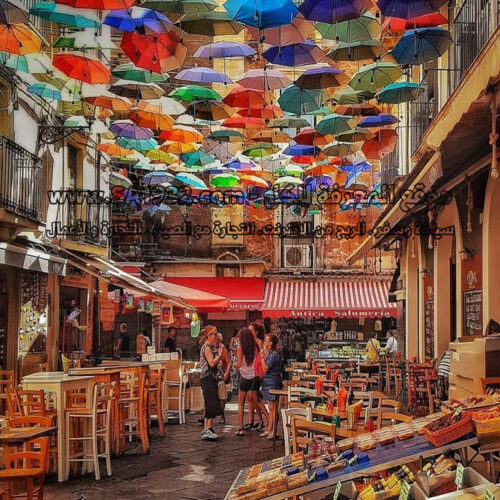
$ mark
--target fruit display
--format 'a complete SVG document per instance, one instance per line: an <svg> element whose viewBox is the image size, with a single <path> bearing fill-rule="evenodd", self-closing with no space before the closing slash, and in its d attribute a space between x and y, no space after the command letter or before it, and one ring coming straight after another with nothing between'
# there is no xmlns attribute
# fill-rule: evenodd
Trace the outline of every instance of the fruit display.
<svg viewBox="0 0 500 500"><path fill-rule="evenodd" d="M496 406L487 410L478 410L471 413L474 426L477 435L481 436L489 434L500 434L500 407Z"/></svg>

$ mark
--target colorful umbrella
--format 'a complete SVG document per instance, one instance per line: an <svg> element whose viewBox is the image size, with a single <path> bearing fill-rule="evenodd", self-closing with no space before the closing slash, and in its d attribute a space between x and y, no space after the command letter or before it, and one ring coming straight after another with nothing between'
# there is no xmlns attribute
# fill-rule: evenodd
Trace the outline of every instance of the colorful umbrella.
<svg viewBox="0 0 500 500"><path fill-rule="evenodd" d="M306 0L300 5L299 9L306 19L319 22L334 24L357 18L367 11L372 8L372 3L368 0Z"/></svg>
<svg viewBox="0 0 500 500"><path fill-rule="evenodd" d="M258 118L246 117L242 117L238 115L227 119L222 122L222 126L230 128L238 128L248 130L255 130L264 128L265 124L264 120Z"/></svg>
<svg viewBox="0 0 500 500"><path fill-rule="evenodd" d="M4 65L15 70L35 75L36 74L46 74L52 72L53 68L51 59L43 53L31 53L33 54L19 55L12 54L5 60Z"/></svg>
<svg viewBox="0 0 500 500"><path fill-rule="evenodd" d="M233 42L218 42L206 45L205 45L198 48L192 57L210 59L221 58L248 57L257 54L255 50L246 44Z"/></svg>
<svg viewBox="0 0 500 500"><path fill-rule="evenodd" d="M160 205L153 205L149 207L146 209L145 214L150 217L154 217L154 216L163 214L167 214L171 212L171 208L167 205L163 203L158 204ZM170 188L171 184L164 182L166 183L159 183L163 185L163 187Z"/></svg>
<svg viewBox="0 0 500 500"><path fill-rule="evenodd" d="M245 25L263 29L277 27L289 24L298 13L297 6L290 0L273 0L273 3L266 0L254 0L251 2L244 0L228 0L223 4L226 10L233 19Z"/></svg>
<svg viewBox="0 0 500 500"><path fill-rule="evenodd" d="M324 52L313 42L307 39L306 41L295 44L284 46L273 46L266 50L262 55L266 60L273 64L296 67L295 66L313 65L322 60L325 56Z"/></svg>
<svg viewBox="0 0 500 500"><path fill-rule="evenodd" d="M303 118L290 116L288 116L281 118L272 120L269 125L269 128L295 128L297 129L310 126L309 122Z"/></svg>
<svg viewBox="0 0 500 500"><path fill-rule="evenodd" d="M286 176L278 178L273 185L281 187L302 185L303 181L295 177L289 176Z"/></svg>
<svg viewBox="0 0 500 500"><path fill-rule="evenodd" d="M341 142L354 142L365 141L370 139L374 137L374 133L367 129L355 127L354 128L343 133L337 134L336 139Z"/></svg>
<svg viewBox="0 0 500 500"><path fill-rule="evenodd" d="M384 156L392 152L396 145L398 136L395 130L389 129L385 129L377 131L375 138L366 141L361 148L366 158L369 159L380 160Z"/></svg>
<svg viewBox="0 0 500 500"><path fill-rule="evenodd" d="M349 83L350 86L355 90L366 90L374 92L398 80L402 75L401 69L396 65L392 63L380 62L376 62L364 67L354 74Z"/></svg>
<svg viewBox="0 0 500 500"><path fill-rule="evenodd" d="M323 89L335 87L342 85L348 82L348 78L339 68L325 67L320 68L315 68L307 70L299 77L295 83L296 86L301 89Z"/></svg>
<svg viewBox="0 0 500 500"><path fill-rule="evenodd" d="M164 114L146 111L138 109L135 109L130 112L129 117L133 122L140 126L148 128L156 131L161 130L168 130L172 128L174 124L174 120L168 115Z"/></svg>
<svg viewBox="0 0 500 500"><path fill-rule="evenodd" d="M184 153L180 155L180 160L184 162L188 166L195 166L193 165L206 166L212 164L216 159L212 156L208 154L201 148L194 152Z"/></svg>
<svg viewBox="0 0 500 500"><path fill-rule="evenodd" d="M247 117L251 117L260 118L265 120L269 120L282 117L284 113L279 107L272 105L265 105L263 106L257 106L249 108L244 108L237 111L237 114Z"/></svg>
<svg viewBox="0 0 500 500"><path fill-rule="evenodd" d="M306 145L319 146L324 146L333 140L333 135L325 135L321 134L312 128L308 128L303 130L298 134L294 137L294 141L298 144Z"/></svg>
<svg viewBox="0 0 500 500"><path fill-rule="evenodd" d="M28 13L24 10L10 2L6 0L0 0L0 24L9 25L27 23L30 21Z"/></svg>
<svg viewBox="0 0 500 500"><path fill-rule="evenodd" d="M110 87L109 91L117 95L137 100L141 99L153 99L161 97L164 92L159 86L153 83L145 83L136 81L118 80L115 84Z"/></svg>
<svg viewBox="0 0 500 500"><path fill-rule="evenodd" d="M337 114L356 116L375 116L381 113L380 109L374 104L362 103L363 104L341 105L337 106L336 109Z"/></svg>
<svg viewBox="0 0 500 500"><path fill-rule="evenodd" d="M393 115L389 114L381 114L377 116L371 116L363 118L358 124L357 126L363 128L370 128L381 127L385 126L392 125L399 122L398 118Z"/></svg>
<svg viewBox="0 0 500 500"><path fill-rule="evenodd" d="M214 9L218 6L215 0L147 0L142 5L145 7L164 12L169 12L181 14L192 13L196 13L215 10Z"/></svg>
<svg viewBox="0 0 500 500"><path fill-rule="evenodd" d="M316 23L316 28L321 34L323 38L347 43L365 41L371 40L377 37L380 33L382 29L375 16L369 12L368 12L357 18L335 24L321 23Z"/></svg>
<svg viewBox="0 0 500 500"><path fill-rule="evenodd" d="M253 130L246 132L247 139L260 142L269 142L275 144L284 143L288 143L291 141L291 137L287 134L283 132L272 129L265 128L267 129Z"/></svg>
<svg viewBox="0 0 500 500"><path fill-rule="evenodd" d="M183 104L174 99L170 97L165 97L163 96L157 99L138 101L136 104L138 108L145 111L176 116L183 114L185 112L185 108Z"/></svg>
<svg viewBox="0 0 500 500"><path fill-rule="evenodd" d="M195 129L189 127L177 126L169 130L162 131L160 134L160 139L163 141L174 141L186 144L200 142L203 140L203 135Z"/></svg>
<svg viewBox="0 0 500 500"><path fill-rule="evenodd" d="M326 134L337 135L350 130L354 124L353 117L349 116L340 115L335 113L336 114L331 114L323 118L315 127L317 131L321 134Z"/></svg>
<svg viewBox="0 0 500 500"><path fill-rule="evenodd" d="M344 142L334 141L322 150L322 153L327 156L337 156L344 157L348 155L353 154L361 148L361 145L348 142Z"/></svg>
<svg viewBox="0 0 500 500"><path fill-rule="evenodd" d="M226 173L224 174L219 174L214 176L210 181L210 186L218 188L229 188L237 186L239 183L239 177L231 173Z"/></svg>
<svg viewBox="0 0 500 500"><path fill-rule="evenodd" d="M112 75L124 80L130 80L145 83L164 82L168 80L168 75L164 74L153 73L140 68L138 68L131 63L125 63L115 67L112 71Z"/></svg>
<svg viewBox="0 0 500 500"><path fill-rule="evenodd" d="M168 94L169 96L183 101L206 100L220 100L221 96L216 92L212 89L196 85L190 85L188 86L180 87L174 90Z"/></svg>
<svg viewBox="0 0 500 500"><path fill-rule="evenodd" d="M209 11L194 13L190 13L184 16L177 24L184 32L192 34L207 36L212 36L236 35L240 33L244 27L243 25L233 20L227 12Z"/></svg>
<svg viewBox="0 0 500 500"><path fill-rule="evenodd" d="M243 186L252 186L256 187L265 188L267 189L269 187L269 183L265 180L255 175L248 175L244 174L239 177L240 181Z"/></svg>
<svg viewBox="0 0 500 500"><path fill-rule="evenodd" d="M342 61L353 61L374 60L380 57L383 51L383 48L378 40L368 40L366 41L345 43L341 42L328 53L328 57L337 62Z"/></svg>
<svg viewBox="0 0 500 500"><path fill-rule="evenodd" d="M208 189L207 188L206 184L200 179L193 174L184 172L178 173L175 177L176 180L191 187L202 190Z"/></svg>
<svg viewBox="0 0 500 500"><path fill-rule="evenodd" d="M88 50L92 50L96 49L101 50L116 50L117 46L106 37L101 35L101 36L95 34L95 29L93 30L88 28L84 30L61 36L51 45L55 48L59 48Z"/></svg>
<svg viewBox="0 0 500 500"><path fill-rule="evenodd" d="M298 165L290 164L280 168L278 172L280 176L287 176L300 177L304 173L304 169Z"/></svg>
<svg viewBox="0 0 500 500"><path fill-rule="evenodd" d="M291 80L281 72L277 70L261 69L254 69L246 72L242 78L237 81L242 86L248 89L252 89L262 91L269 91L284 88L291 84Z"/></svg>
<svg viewBox="0 0 500 500"><path fill-rule="evenodd" d="M130 156L134 154L134 151L121 147L116 144L112 143L100 143L97 145L97 149L111 156L122 157Z"/></svg>
<svg viewBox="0 0 500 500"><path fill-rule="evenodd" d="M196 144L190 143L184 143L176 141L166 140L160 147L161 150L167 153L179 155L185 153L196 151L200 146Z"/></svg>
<svg viewBox="0 0 500 500"><path fill-rule="evenodd" d="M233 83L231 79L225 74L206 67L196 67L194 68L186 69L178 73L175 78L182 81L187 81L199 83L220 83L229 84Z"/></svg>
<svg viewBox="0 0 500 500"><path fill-rule="evenodd" d="M304 173L309 176L320 176L329 175L333 174L337 172L337 167L333 165L327 164L321 164L319 165L314 165L310 167L307 168Z"/></svg>
<svg viewBox="0 0 500 500"><path fill-rule="evenodd" d="M213 101L198 101L190 104L187 109L187 113L192 114L196 118L209 121L217 121L226 119L233 115L234 111L232 108L221 102Z"/></svg>
<svg viewBox="0 0 500 500"><path fill-rule="evenodd" d="M347 188L351 187L358 179L362 173L370 171L372 167L368 162L363 162L353 165L346 165L342 167L342 171L349 172L344 187Z"/></svg>
<svg viewBox="0 0 500 500"><path fill-rule="evenodd" d="M151 149L153 150L149 150L146 154L146 158L152 161L153 162L159 162L169 164L173 162L174 161L173 157L169 154L161 150L157 149Z"/></svg>
<svg viewBox="0 0 500 500"><path fill-rule="evenodd" d="M164 15L151 9L135 6L121 10L114 10L109 13L102 23L118 30L128 32L136 32L144 35L153 33L157 34L166 33L173 27L171 21Z"/></svg>
<svg viewBox="0 0 500 500"><path fill-rule="evenodd" d="M260 143L251 144L241 153L244 155L251 158L260 158L269 156L279 151L281 149L277 146L269 143L263 142L258 142Z"/></svg>
<svg viewBox="0 0 500 500"><path fill-rule="evenodd" d="M244 159L240 158L234 158L224 164L223 167L231 170L240 171L254 171L259 169L258 165L248 158Z"/></svg>
<svg viewBox="0 0 500 500"><path fill-rule="evenodd" d="M395 17L389 17L384 20L383 29L395 33L403 33L407 30L419 28L424 28L440 26L440 25L447 24L448 20L443 15L436 11L435 13L419 16L415 18L403 19Z"/></svg>
<svg viewBox="0 0 500 500"><path fill-rule="evenodd" d="M175 176L167 172L154 171L146 175L142 178L142 183L148 185L156 185L167 182L172 182L175 178Z"/></svg>
<svg viewBox="0 0 500 500"><path fill-rule="evenodd" d="M120 137L116 141L117 145L123 148L129 149L133 149L137 151L148 151L157 147L157 143L153 138L137 140L137 139Z"/></svg>
<svg viewBox="0 0 500 500"><path fill-rule="evenodd" d="M286 112L298 115L311 113L309 112L319 109L323 104L326 99L325 94L320 90L302 90L295 85L291 85L285 89L279 98L278 101L282 110Z"/></svg>
<svg viewBox="0 0 500 500"><path fill-rule="evenodd" d="M76 8L84 9L105 10L128 9L134 4L135 0L57 0L57 3L64 4Z"/></svg>
<svg viewBox="0 0 500 500"><path fill-rule="evenodd" d="M119 120L121 121L116 121L110 125L109 129L118 136L126 138L136 139L138 140L145 139L149 139L153 137L153 132L149 129L138 126L132 122L127 120Z"/></svg>
<svg viewBox="0 0 500 500"><path fill-rule="evenodd" d="M132 104L128 99L124 98L116 97L112 94L108 95L102 95L94 97L86 97L82 99L85 102L87 102L95 106L106 109L110 109L115 112L127 112L131 110Z"/></svg>
<svg viewBox="0 0 500 500"><path fill-rule="evenodd" d="M378 7L382 15L388 17L395 17L403 19L414 19L420 16L433 13L434 12L439 11L442 6L448 2L445 0L378 0Z"/></svg>
<svg viewBox="0 0 500 500"><path fill-rule="evenodd" d="M216 131L212 131L207 138L213 140L223 142L242 143L245 139L243 135L239 132L235 130L220 130Z"/></svg>
<svg viewBox="0 0 500 500"><path fill-rule="evenodd" d="M35 94L46 99L53 99L61 101L62 97L61 92L55 87L47 83L36 83L29 86L27 90L31 93Z"/></svg>
<svg viewBox="0 0 500 500"><path fill-rule="evenodd" d="M158 73L162 73L176 69L182 66L187 56L187 48L180 42L180 38L173 32L157 34L142 35L135 32L126 32L123 36L122 41L120 46L124 52L132 61L137 66Z"/></svg>
<svg viewBox="0 0 500 500"><path fill-rule="evenodd" d="M311 115L319 116L322 115L329 115L334 113L334 110L330 107L327 105L325 105L316 110L311 111Z"/></svg>
<svg viewBox="0 0 500 500"><path fill-rule="evenodd" d="M294 156L291 160L295 163L301 165L310 165L314 163L323 162L326 158L327 157L323 154L321 153L313 157L309 156Z"/></svg>
<svg viewBox="0 0 500 500"><path fill-rule="evenodd" d="M416 83L410 82L403 82L399 83L395 83L388 85L379 92L377 99L380 103L387 104L397 104L414 101L423 93L424 89L423 87Z"/></svg>
<svg viewBox="0 0 500 500"><path fill-rule="evenodd" d="M249 108L266 105L266 100L264 96L263 92L242 87L233 88L224 98L223 102L228 105L232 107Z"/></svg>
<svg viewBox="0 0 500 500"><path fill-rule="evenodd" d="M288 147L283 151L283 154L291 156L315 156L322 152L320 148L316 146L312 146L296 144Z"/></svg>
<svg viewBox="0 0 500 500"><path fill-rule="evenodd" d="M401 38L393 49L392 54L398 63L404 65L419 65L438 58L443 55L453 42L451 35L448 30L437 27L431 28L421 28L407 32Z"/></svg>
<svg viewBox="0 0 500 500"><path fill-rule="evenodd" d="M109 177L109 181L111 185L118 186L128 188L132 186L132 182L129 178L122 174L115 172L111 172Z"/></svg>
<svg viewBox="0 0 500 500"><path fill-rule="evenodd" d="M347 88L339 90L333 93L332 97L332 101L336 104L341 105L360 104L367 100L369 100L373 98L375 94L371 92L365 91L354 91L351 87L347 87Z"/></svg>
<svg viewBox="0 0 500 500"><path fill-rule="evenodd" d="M109 83L111 76L109 69L104 64L98 60L94 59L75 53L60 53L53 56L53 65L69 77L81 81L93 84Z"/></svg>
<svg viewBox="0 0 500 500"><path fill-rule="evenodd" d="M81 14L78 9L50 2L41 2L30 8L30 14L41 18L51 22L65 25L77 28L97 28L102 24L99 20L90 18Z"/></svg>
<svg viewBox="0 0 500 500"><path fill-rule="evenodd" d="M247 26L247 30L254 40L276 46L284 46L296 43L304 42L314 31L314 24L309 21L305 20L300 12L291 22L285 25L273 28L261 29L255 27Z"/></svg>
<svg viewBox="0 0 500 500"><path fill-rule="evenodd" d="M29 28L22 24L14 24L12 25L0 25L0 51L6 52L10 54L23 55L40 52L41 48L41 39Z"/></svg>
<svg viewBox="0 0 500 500"><path fill-rule="evenodd" d="M307 191L316 191L322 188L332 186L333 182L332 178L326 175L319 175L321 176L307 177L304 181L304 189Z"/></svg>

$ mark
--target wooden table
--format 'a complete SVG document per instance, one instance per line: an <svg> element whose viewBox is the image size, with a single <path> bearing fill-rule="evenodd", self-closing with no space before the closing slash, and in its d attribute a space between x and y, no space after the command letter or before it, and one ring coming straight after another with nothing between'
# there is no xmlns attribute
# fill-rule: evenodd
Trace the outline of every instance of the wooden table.
<svg viewBox="0 0 500 500"><path fill-rule="evenodd" d="M23 388L27 390L44 390L45 392L54 394L57 414L57 436L58 458L58 481L62 482L68 479L69 475L69 468L66 470L65 443L65 392L85 390L87 395L86 402L88 409L92 403L91 398L94 382L93 376L70 376L61 372L41 372L25 376L22 380Z"/></svg>
<svg viewBox="0 0 500 500"><path fill-rule="evenodd" d="M18 445L22 445L28 441L47 436L51 434L57 430L57 427L35 427L33 428L26 428L12 429L6 432L0 434L0 444L3 445L7 444Z"/></svg>

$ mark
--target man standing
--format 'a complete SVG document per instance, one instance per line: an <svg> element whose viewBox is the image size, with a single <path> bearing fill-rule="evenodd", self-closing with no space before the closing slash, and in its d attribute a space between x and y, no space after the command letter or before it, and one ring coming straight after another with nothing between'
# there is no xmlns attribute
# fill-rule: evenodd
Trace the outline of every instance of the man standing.
<svg viewBox="0 0 500 500"><path fill-rule="evenodd" d="M142 330L139 334L136 339L136 348L137 354L141 355L142 354L146 354L147 350L147 347L151 345L150 339L147 335L147 330Z"/></svg>
<svg viewBox="0 0 500 500"><path fill-rule="evenodd" d="M168 330L168 334L167 338L165 342L165 351L171 353L176 352L176 331L175 327L169 327Z"/></svg>
<svg viewBox="0 0 500 500"><path fill-rule="evenodd" d="M122 356L122 355L130 352L130 337L127 330L127 324L123 322L120 326L120 334L116 348L115 356L118 357Z"/></svg>
<svg viewBox="0 0 500 500"><path fill-rule="evenodd" d="M386 351L386 355L389 357L395 357L397 353L398 349L397 341L395 337L393 336L393 332L392 330L388 330L386 335L387 337Z"/></svg>

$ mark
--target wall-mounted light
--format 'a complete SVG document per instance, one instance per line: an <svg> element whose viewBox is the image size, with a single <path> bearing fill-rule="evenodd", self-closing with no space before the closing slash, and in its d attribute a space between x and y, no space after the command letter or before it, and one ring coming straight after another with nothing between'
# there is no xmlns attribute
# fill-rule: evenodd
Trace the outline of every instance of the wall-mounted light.
<svg viewBox="0 0 500 500"><path fill-rule="evenodd" d="M475 254L476 256L476 252L467 248L464 248L458 252L462 261L467 261L471 259Z"/></svg>
<svg viewBox="0 0 500 500"><path fill-rule="evenodd" d="M185 318L188 320L190 320L192 316L192 312L190 311L186 311L185 314Z"/></svg>

